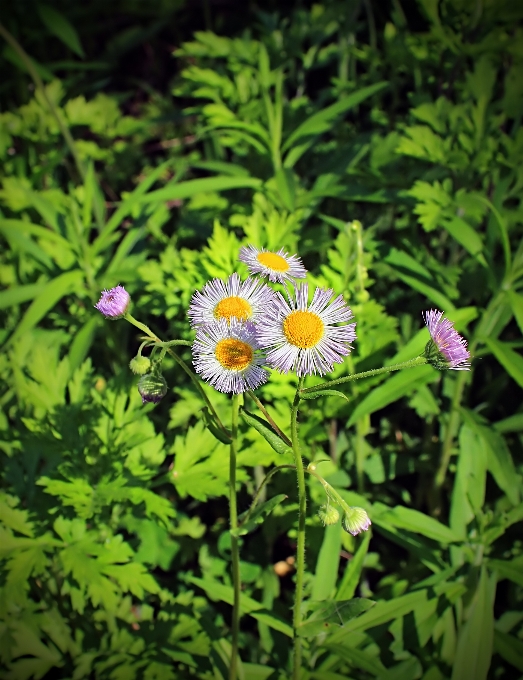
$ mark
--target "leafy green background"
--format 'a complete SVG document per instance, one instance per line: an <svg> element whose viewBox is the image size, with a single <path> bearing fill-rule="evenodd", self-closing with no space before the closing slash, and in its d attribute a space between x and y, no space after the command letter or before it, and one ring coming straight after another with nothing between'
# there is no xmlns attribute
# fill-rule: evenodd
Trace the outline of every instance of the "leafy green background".
<svg viewBox="0 0 523 680"><path fill-rule="evenodd" d="M338 524L324 529L315 514L325 499L319 482L308 479L306 619L299 634L304 638L304 677L314 679L481 680L523 675L522 411L523 249L523 10L519 2L459 0L324 0L320 3L217 4L162 0L75 3L19 1L2 5L0 22L27 52L43 85L36 88L20 55L7 41L0 42L0 303L2 352L0 356L0 664L4 678L132 679L227 678L231 592L227 498L228 450L204 427L199 393L168 358L164 364L170 392L157 407L143 407L127 363L137 350L139 333L126 323L105 321L93 308L101 289L123 283L133 296L133 314L164 338L193 339L185 314L192 293L210 278L247 272L236 260L241 244L297 251L310 271L309 281L344 294L356 315L358 338L353 354L331 377L408 359L420 352L428 338L420 313L432 307L444 310L468 340L474 358L472 371L439 373L427 366L350 384L347 401L331 396L302 403L300 434L306 460L323 461L318 469L349 503L366 507L373 522L370 532L353 539ZM242 674L246 680L289 678L297 487L292 471L282 471L270 482L268 498L281 494L271 514L242 538ZM271 465L292 463L243 422L238 474L240 511L246 510L257 486ZM286 427L295 380L275 373L259 393L272 415ZM229 398L209 391L225 423L229 418ZM75 158L59 126L74 138Z"/></svg>

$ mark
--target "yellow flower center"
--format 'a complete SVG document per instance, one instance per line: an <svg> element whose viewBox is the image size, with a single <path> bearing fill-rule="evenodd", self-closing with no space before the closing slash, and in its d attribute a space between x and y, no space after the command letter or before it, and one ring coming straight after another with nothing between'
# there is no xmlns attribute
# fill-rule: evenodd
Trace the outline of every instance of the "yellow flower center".
<svg viewBox="0 0 523 680"><path fill-rule="evenodd" d="M242 321L249 319L253 313L251 305L244 299L237 296L231 296L221 300L214 308L214 314L215 318L220 319L225 318L229 323L232 316Z"/></svg>
<svg viewBox="0 0 523 680"><path fill-rule="evenodd" d="M220 364L226 369L231 370L241 371L248 367L252 362L253 358L253 349L249 344L237 339L228 338L218 341L215 351L215 355Z"/></svg>
<svg viewBox="0 0 523 680"><path fill-rule="evenodd" d="M283 322L283 329L285 336L290 343L302 349L314 347L322 339L324 332L324 324L320 317L313 312L299 310L290 313Z"/></svg>
<svg viewBox="0 0 523 680"><path fill-rule="evenodd" d="M290 267L288 263L285 258L277 254L270 252L262 252L257 255L258 261L263 265L274 271L280 272L284 272L288 271Z"/></svg>

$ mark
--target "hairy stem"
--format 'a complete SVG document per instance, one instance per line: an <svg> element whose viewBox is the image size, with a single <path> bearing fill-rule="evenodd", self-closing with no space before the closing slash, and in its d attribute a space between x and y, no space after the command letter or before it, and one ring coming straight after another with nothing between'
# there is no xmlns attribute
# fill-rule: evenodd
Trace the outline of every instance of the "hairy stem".
<svg viewBox="0 0 523 680"><path fill-rule="evenodd" d="M238 526L237 500L236 493L236 465L237 443L239 408L239 395L234 394L232 398L232 439L230 445L230 464L229 475L230 497L231 554L233 590L234 591L231 632L232 632L231 651L231 658L229 672L229 680L236 680L237 675L238 655L238 645L240 610L240 571L239 548L239 537L234 533Z"/></svg>
<svg viewBox="0 0 523 680"><path fill-rule="evenodd" d="M293 680L299 680L301 668L301 638L296 634L302 621L303 584L305 565L305 535L306 505L307 501L306 494L305 477L302 456L301 458L298 436L298 426L297 419L300 399L299 395L303 385L304 380L302 376L299 380L297 391L291 408L291 435L292 447L297 476L299 512L298 523L295 598L294 602L293 623Z"/></svg>
<svg viewBox="0 0 523 680"><path fill-rule="evenodd" d="M397 364L350 375L345 377L330 381L302 390L305 393L311 393L320 392L333 386L360 379L390 372L414 367L426 364L428 360L423 356L419 356L407 361Z"/></svg>

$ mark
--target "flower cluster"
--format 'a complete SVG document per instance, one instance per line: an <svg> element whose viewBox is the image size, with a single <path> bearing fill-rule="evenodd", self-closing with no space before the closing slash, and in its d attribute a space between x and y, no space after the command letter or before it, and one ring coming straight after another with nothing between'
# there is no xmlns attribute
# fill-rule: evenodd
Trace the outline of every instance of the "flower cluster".
<svg viewBox="0 0 523 680"><path fill-rule="evenodd" d="M295 371L300 376L316 373L323 375L332 371L334 363L341 363L351 350L351 343L355 338L355 323L347 324L354 316L340 295L333 300L333 290L317 288L314 292L312 302L308 304L309 289L307 283L295 284L293 280L305 277L307 272L298 256L289 254L281 248L277 253L247 245L240 250L239 259L246 264L251 276L242 282L236 272L225 281L214 279L193 295L188 313L192 325L197 333L193 348L193 363L197 373L219 391L230 393L239 393L259 387L268 379L267 367L277 369L284 373ZM294 290L287 293L288 299L254 277L255 274L266 278L275 283L294 286Z"/></svg>

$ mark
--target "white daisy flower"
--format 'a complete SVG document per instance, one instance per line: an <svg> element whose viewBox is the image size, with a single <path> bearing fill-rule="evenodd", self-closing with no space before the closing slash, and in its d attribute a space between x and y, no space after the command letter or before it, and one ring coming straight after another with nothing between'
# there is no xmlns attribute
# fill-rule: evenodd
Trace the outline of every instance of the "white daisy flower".
<svg viewBox="0 0 523 680"><path fill-rule="evenodd" d="M246 321L257 322L264 313L274 296L274 292L266 285L253 278L248 278L242 283L238 274L234 273L225 281L218 279L214 279L205 285L202 292L198 291L194 293L188 311L192 326L195 327L222 319L229 321L236 319L240 321Z"/></svg>
<svg viewBox="0 0 523 680"><path fill-rule="evenodd" d="M268 371L261 367L265 364L265 356L260 350L256 337L254 324L250 322L239 322L234 316L228 320L223 318L199 327L192 347L193 355L193 363L196 372L216 389L221 392L238 394L258 387L267 381Z"/></svg>
<svg viewBox="0 0 523 680"><path fill-rule="evenodd" d="M258 274L264 277L268 277L271 282L283 283L298 278L306 278L307 271L303 265L301 259L296 255L290 256L283 248L275 252L269 251L263 248L259 249L251 245L240 248L239 259L246 264L251 274Z"/></svg>
<svg viewBox="0 0 523 680"><path fill-rule="evenodd" d="M257 327L257 337L262 348L270 348L267 355L267 364L285 373L295 369L298 376L316 373L323 375L332 371L334 363L342 363L343 357L348 355L352 348L350 343L356 338L355 323L339 326L333 324L346 322L353 318L353 314L341 295L331 301L333 290L316 288L312 302L308 306L308 284L304 283L295 287L295 299L286 300L280 293L276 294L274 303L270 308L266 317Z"/></svg>

